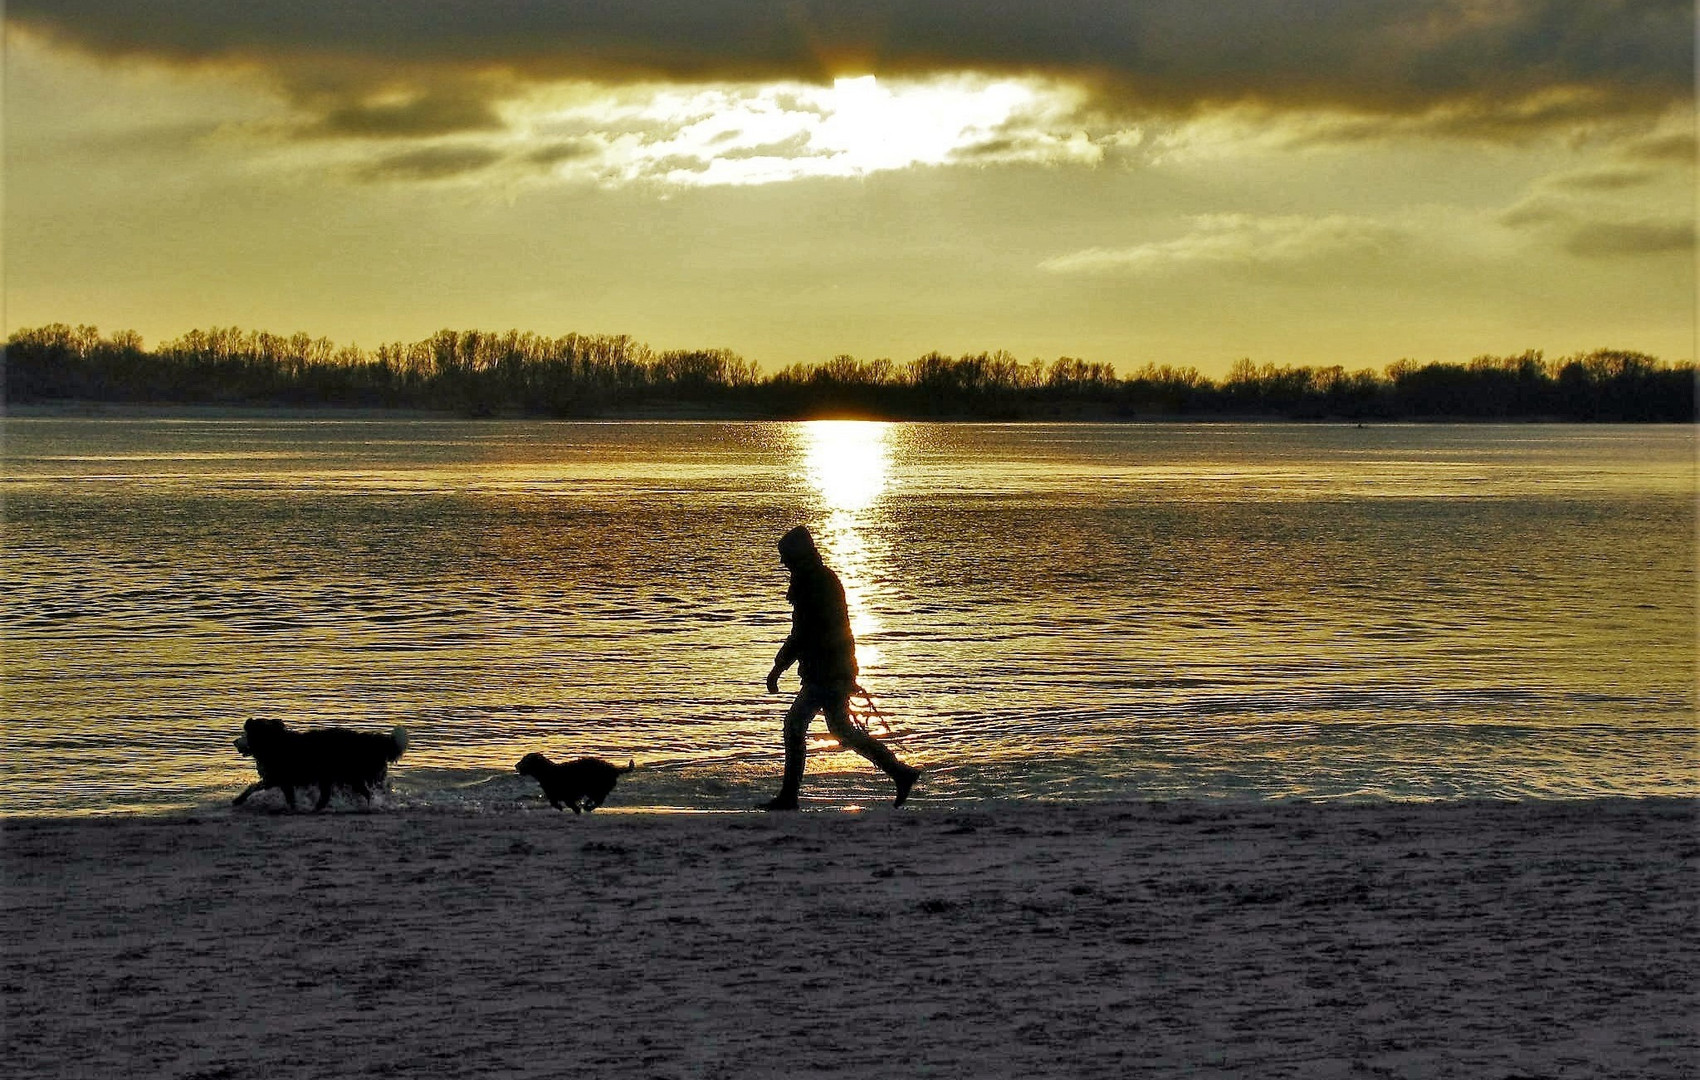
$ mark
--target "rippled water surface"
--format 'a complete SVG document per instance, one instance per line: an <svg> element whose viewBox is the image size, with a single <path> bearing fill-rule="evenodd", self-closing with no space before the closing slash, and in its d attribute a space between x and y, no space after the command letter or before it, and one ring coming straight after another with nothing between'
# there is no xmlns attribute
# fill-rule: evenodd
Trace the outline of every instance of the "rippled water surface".
<svg viewBox="0 0 1700 1080"><path fill-rule="evenodd" d="M900 753L928 768L917 802L951 806L988 798L1696 795L1694 431L1680 427L623 423L205 417L4 420L4 751L0 812L76 812L221 804L254 777L230 743L248 716L410 731L387 805L498 810L538 806L535 788L510 770L526 751L638 760L609 805L744 808L778 783L781 699L761 685L789 618L773 542L791 524L809 523L848 589L867 687L878 696ZM822 807L885 800L890 785L856 757L835 751L820 728L805 795Z"/></svg>

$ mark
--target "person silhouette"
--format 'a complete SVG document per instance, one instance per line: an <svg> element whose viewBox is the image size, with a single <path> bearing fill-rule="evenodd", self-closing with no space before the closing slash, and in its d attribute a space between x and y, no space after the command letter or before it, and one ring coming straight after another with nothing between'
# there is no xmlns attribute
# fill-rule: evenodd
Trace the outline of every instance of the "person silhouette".
<svg viewBox="0 0 1700 1080"><path fill-rule="evenodd" d="M798 667L801 686L784 717L785 770L780 793L761 807L770 811L796 810L806 758L807 731L816 713L824 713L828 729L839 742L883 770L896 784L895 806L902 806L922 770L904 764L896 755L852 718L849 706L850 695L859 691L857 662L844 591L838 576L825 565L807 527L797 525L777 542L780 559L791 574L786 596L792 607L792 629L780 648L766 680L769 693L779 693L779 677L795 663Z"/></svg>

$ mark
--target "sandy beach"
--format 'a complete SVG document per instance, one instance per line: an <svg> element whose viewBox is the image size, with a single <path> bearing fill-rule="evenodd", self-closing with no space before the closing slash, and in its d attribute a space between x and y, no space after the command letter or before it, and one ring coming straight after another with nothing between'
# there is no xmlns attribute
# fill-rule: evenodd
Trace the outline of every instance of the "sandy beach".
<svg viewBox="0 0 1700 1080"><path fill-rule="evenodd" d="M202 814L162 818L12 819L4 825L6 1074L15 1077L605 1076L610 1077L1692 1077L1700 1065L1696 1012L1695 803L1627 801L1410 805L1194 804L1011 805L964 812L671 815Z"/></svg>

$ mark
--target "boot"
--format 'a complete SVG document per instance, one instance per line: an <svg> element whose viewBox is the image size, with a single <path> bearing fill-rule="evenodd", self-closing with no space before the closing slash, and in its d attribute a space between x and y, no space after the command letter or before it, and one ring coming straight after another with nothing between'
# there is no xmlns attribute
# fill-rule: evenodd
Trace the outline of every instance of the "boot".
<svg viewBox="0 0 1700 1080"><path fill-rule="evenodd" d="M896 795L893 806L898 807L903 806L909 795L911 788L922 773L922 769L906 766L899 766L898 770L893 772L892 777L896 786Z"/></svg>
<svg viewBox="0 0 1700 1080"><path fill-rule="evenodd" d="M760 805L760 809L771 811L795 811L799 809L799 793L806 760L806 735L800 739L787 732L785 743L785 769L781 789L775 797Z"/></svg>

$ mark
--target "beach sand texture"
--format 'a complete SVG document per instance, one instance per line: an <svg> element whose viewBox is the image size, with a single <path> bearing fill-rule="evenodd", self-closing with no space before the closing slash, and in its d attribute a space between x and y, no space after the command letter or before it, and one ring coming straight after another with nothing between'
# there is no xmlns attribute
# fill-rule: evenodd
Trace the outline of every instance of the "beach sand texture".
<svg viewBox="0 0 1700 1080"><path fill-rule="evenodd" d="M219 813L168 818L14 819L4 823L5 1073L12 1077L1143 1077L1695 1077L1700 1060L1696 1015L1696 806L1688 800L1562 803L996 805L973 811L697 815L611 814Z"/></svg>

